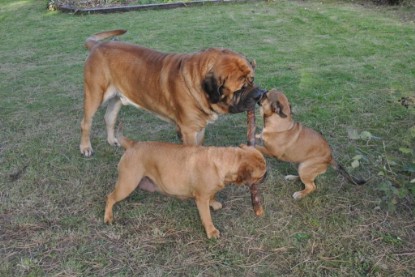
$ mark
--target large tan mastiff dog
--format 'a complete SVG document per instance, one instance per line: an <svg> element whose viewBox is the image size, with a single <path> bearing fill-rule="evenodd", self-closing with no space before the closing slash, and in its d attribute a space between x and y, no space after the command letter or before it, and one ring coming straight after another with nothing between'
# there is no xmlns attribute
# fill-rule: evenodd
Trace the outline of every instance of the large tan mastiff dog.
<svg viewBox="0 0 415 277"><path fill-rule="evenodd" d="M349 181L354 184L365 184L364 180L358 179L349 175L341 165L337 163L333 157L330 146L321 134L294 121L291 116L291 108L287 97L281 92L274 89L265 93L260 101L261 111L264 121L264 127L262 133L256 137L263 140L263 146L255 146L259 151L266 155L271 156L283 161L298 163L298 169L299 177L305 186L304 190L295 192L293 195L294 199L301 199L316 189L314 180L319 175L324 173L330 165L340 173ZM290 180L299 178L297 176L289 175L285 178Z"/></svg>
<svg viewBox="0 0 415 277"><path fill-rule="evenodd" d="M90 131L94 114L103 103L107 103L107 110L105 116L108 142L112 145L119 145L114 135L114 127L118 113L122 105L128 104L154 113L159 117L176 125L177 133L184 144L198 145L203 143L205 128L207 124L216 120L219 114L236 113L253 109L263 91L254 86L254 63L250 62L243 56L230 50L219 48L212 48L192 54L163 53L136 45L116 41L98 42L103 39L123 34L126 30L113 30L93 35L87 39L85 45L91 51L84 66L84 115L81 124L81 137L80 150L83 155L88 156L92 155L93 151L90 140Z"/></svg>
<svg viewBox="0 0 415 277"><path fill-rule="evenodd" d="M137 187L150 192L155 191L180 198L194 198L199 212L200 217L208 238L219 238L220 232L213 226L209 207L216 211L221 208L222 204L215 200L215 194L229 184L247 185L256 193L257 186L266 178L266 163L262 154L253 147L243 145L239 147L208 147L155 142L133 142L119 134L118 141L126 150L121 159L118 166L118 179L114 191L108 195L105 211L104 223L112 223L113 219L112 209L114 204L129 196ZM259 202L257 195L253 195L251 199L256 216L262 216L263 210Z"/></svg>

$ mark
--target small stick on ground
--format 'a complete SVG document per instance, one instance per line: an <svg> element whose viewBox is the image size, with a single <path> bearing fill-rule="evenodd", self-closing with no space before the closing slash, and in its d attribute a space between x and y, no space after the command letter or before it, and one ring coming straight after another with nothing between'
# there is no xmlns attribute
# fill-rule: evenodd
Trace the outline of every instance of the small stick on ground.
<svg viewBox="0 0 415 277"><path fill-rule="evenodd" d="M264 215L264 211L261 203L260 198L258 194L258 184L254 184L250 186L251 198L252 205L256 216L260 217Z"/></svg>

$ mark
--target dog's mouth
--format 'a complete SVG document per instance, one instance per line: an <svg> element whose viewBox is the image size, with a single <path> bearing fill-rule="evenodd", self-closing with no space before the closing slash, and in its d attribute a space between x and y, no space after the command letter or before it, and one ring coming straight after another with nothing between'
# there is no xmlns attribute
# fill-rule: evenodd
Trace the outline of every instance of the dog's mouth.
<svg viewBox="0 0 415 277"><path fill-rule="evenodd" d="M260 88L254 85L250 85L237 91L234 94L232 101L233 104L229 106L229 113L238 113L243 112L254 109L256 104L259 103L266 93L267 91Z"/></svg>

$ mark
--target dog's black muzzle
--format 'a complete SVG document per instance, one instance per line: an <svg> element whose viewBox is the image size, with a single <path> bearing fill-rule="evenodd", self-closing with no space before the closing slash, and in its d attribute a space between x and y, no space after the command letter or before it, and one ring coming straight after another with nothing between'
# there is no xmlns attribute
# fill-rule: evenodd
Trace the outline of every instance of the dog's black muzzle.
<svg viewBox="0 0 415 277"><path fill-rule="evenodd" d="M235 93L233 97L233 103L234 104L229 107L229 113L238 113L243 112L254 109L255 108L255 104L259 103L267 91L255 86L248 86L245 88L243 88Z"/></svg>

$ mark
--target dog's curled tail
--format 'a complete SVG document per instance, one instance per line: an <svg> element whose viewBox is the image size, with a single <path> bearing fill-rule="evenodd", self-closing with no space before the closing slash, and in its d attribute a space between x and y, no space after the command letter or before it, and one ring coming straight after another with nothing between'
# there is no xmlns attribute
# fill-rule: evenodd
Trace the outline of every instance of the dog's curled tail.
<svg viewBox="0 0 415 277"><path fill-rule="evenodd" d="M119 144L125 149L131 148L135 143L134 141L127 138L123 136L122 132L123 126L121 122L118 126L117 131L116 137L117 139Z"/></svg>
<svg viewBox="0 0 415 277"><path fill-rule="evenodd" d="M352 184L357 185L362 185L366 183L366 180L359 178L354 177L349 174L343 166L339 164L333 159L331 163L331 164L336 171L337 171Z"/></svg>
<svg viewBox="0 0 415 277"><path fill-rule="evenodd" d="M87 38L85 43L85 47L90 50L91 49L101 40L115 36L121 35L127 32L127 30L119 29L115 30L114 30L97 33Z"/></svg>

